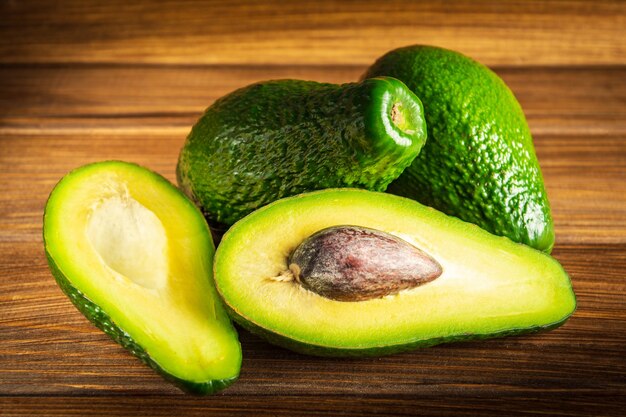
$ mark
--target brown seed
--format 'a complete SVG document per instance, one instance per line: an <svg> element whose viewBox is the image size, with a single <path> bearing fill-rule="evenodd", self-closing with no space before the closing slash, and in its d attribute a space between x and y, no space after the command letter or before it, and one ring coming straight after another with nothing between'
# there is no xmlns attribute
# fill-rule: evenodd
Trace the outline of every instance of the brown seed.
<svg viewBox="0 0 626 417"><path fill-rule="evenodd" d="M423 251L397 237L381 231L357 226L337 226L324 229L314 234L301 243L291 255L289 261L289 267L295 278L303 287L327 298L342 301L359 301L377 298L396 293L402 290L412 288L433 280L442 274L442 268L439 263Z"/></svg>

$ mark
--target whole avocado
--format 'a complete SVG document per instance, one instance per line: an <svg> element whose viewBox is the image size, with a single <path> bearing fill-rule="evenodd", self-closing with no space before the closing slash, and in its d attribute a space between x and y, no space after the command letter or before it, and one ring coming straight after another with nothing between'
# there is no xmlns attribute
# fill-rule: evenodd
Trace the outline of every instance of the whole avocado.
<svg viewBox="0 0 626 417"><path fill-rule="evenodd" d="M389 76L402 80L423 102L428 131L428 140L420 154L398 179L389 186L388 192L408 197L475 224L491 232L549 253L554 243L554 231L549 204L539 164L536 157L530 131L521 107L511 91L497 75L485 66L459 53L437 47L416 45L393 50L381 57L369 68L364 77Z"/></svg>
<svg viewBox="0 0 626 417"><path fill-rule="evenodd" d="M382 77L341 85L299 80L276 80L257 83L237 90L218 100L208 108L192 129L180 154L177 171L179 185L200 207L214 229L222 230L256 209L280 198L314 190L335 187L355 187L381 191L409 165L421 149L426 139L426 130L421 102L402 82L388 77Z"/></svg>

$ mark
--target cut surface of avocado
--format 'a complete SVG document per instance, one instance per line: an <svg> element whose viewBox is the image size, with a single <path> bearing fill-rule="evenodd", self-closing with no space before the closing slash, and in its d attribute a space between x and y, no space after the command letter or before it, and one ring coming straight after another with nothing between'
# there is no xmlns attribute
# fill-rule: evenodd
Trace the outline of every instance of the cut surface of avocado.
<svg viewBox="0 0 626 417"><path fill-rule="evenodd" d="M245 327L275 343L305 353L335 356L390 353L449 341L500 336L553 328L564 322L574 311L576 303L569 277L556 260L534 249L491 234L479 228L408 199L388 194L352 189L337 189L314 192L280 200L257 211L238 222L226 233L217 251L214 269L217 288L233 318ZM345 225L376 230L394 236L424 252L441 266L441 274L429 282L382 297L357 301L335 300L306 289L289 276L290 256L303 242L322 230Z"/></svg>
<svg viewBox="0 0 626 417"><path fill-rule="evenodd" d="M238 377L241 361L241 351L237 335L216 293L212 277L213 242L202 214L185 196L164 178L136 165L113 160L84 166L69 173L55 187L47 203L44 218L44 234L45 248L51 269L58 283L78 309L98 327L168 379L187 391L202 394L211 393L230 385Z"/></svg>

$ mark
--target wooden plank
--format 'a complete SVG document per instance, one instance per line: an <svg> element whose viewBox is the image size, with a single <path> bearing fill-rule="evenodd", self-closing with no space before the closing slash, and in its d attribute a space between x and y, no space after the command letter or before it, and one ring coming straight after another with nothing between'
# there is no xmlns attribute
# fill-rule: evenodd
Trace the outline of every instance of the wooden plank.
<svg viewBox="0 0 626 417"><path fill-rule="evenodd" d="M74 135L36 135L32 136L0 135L0 204L0 242L33 241L41 235L41 217L47 196L56 182L70 170L85 163L111 159L126 160L144 165L175 181L175 167L179 150L184 142L185 133L173 135L140 132L136 134L108 135L86 133ZM541 162L555 223L558 244L582 243L587 244L626 243L626 136L595 136L592 141L586 136L549 136L535 136L536 149Z"/></svg>
<svg viewBox="0 0 626 417"><path fill-rule="evenodd" d="M462 396L370 396L365 390L359 395L351 396L329 395L321 397L303 395L239 396L220 395L209 398L196 398L177 396L38 397L0 397L0 406L3 410L3 416L84 416L87 410L90 416L114 417L123 416L169 417L173 415L198 416L231 416L251 415L263 417L302 416L317 416L326 415L352 417L371 415L386 417L418 416L460 416L473 417L479 415L500 417L505 416L522 416L623 417L624 399L609 394L585 395L575 395L565 392L546 392L538 390L530 395L500 396L491 394L482 397Z"/></svg>
<svg viewBox="0 0 626 417"><path fill-rule="evenodd" d="M54 133L137 133L142 132L186 135L190 127L205 108L218 98L236 89L261 80L289 78L308 79L324 82L342 83L357 80L366 68L361 66L216 66L194 67L112 66L93 65L77 66L50 65L42 66L8 65L0 68L0 132L49 134ZM626 135L626 67L609 68L496 68L496 72L504 79L519 99L526 113L532 132L536 135L568 134L573 136L606 135Z"/></svg>
<svg viewBox="0 0 626 417"><path fill-rule="evenodd" d="M206 105L227 92L260 79L295 77L317 79L330 82L342 82L357 78L362 71L361 67L300 67L286 66L238 67L222 66L199 68L107 67L97 66L77 67L54 66L36 67L10 66L0 70L0 139L0 157L4 163L4 188L1 224L19 227L0 238L12 240L36 236L40 229L40 213L50 188L69 169L84 163L105 159L122 159L144 164L172 178L177 154L190 127ZM538 68L528 69L503 68L498 70L519 98L529 118L553 207L559 243L622 243L626 241L626 73L626 68L591 68L569 69ZM32 181L42 185L33 190Z"/></svg>
<svg viewBox="0 0 626 417"><path fill-rule="evenodd" d="M626 354L626 284L621 273L626 269L626 245L560 245L553 254L570 274L578 297L578 311L564 326L552 332L502 339L444 345L382 358L340 359L308 357L275 347L244 331L240 331L244 357L240 381L224 392L234 400L252 395L299 396L319 395L386 396L394 398L428 396L460 396L487 397L496 392L505 396L530 396L539 392L564 393L572 397L579 395L625 396ZM0 286L0 395L70 396L131 395L179 395L176 390L90 324L70 303L57 286L48 270L41 241L0 243L0 270L4 278Z"/></svg>
<svg viewBox="0 0 626 417"><path fill-rule="evenodd" d="M626 234L626 135L616 137L592 136L564 136L549 135L535 137L536 150L542 169L554 220L557 244L592 243L624 243Z"/></svg>
<svg viewBox="0 0 626 417"><path fill-rule="evenodd" d="M626 171L626 2L572 0L537 2L491 0L442 2L311 1L277 2L164 0L159 2L110 0L0 1L0 277L0 416L67 415L119 416L224 415L284 416L289 415L496 415L623 416L626 404ZM47 268L41 239L42 213L48 193L61 176L76 166L103 159L121 159L141 163L173 180L177 154L190 127L206 106L233 89L267 78L297 78L340 83L356 80L375 58L391 48L420 42L439 45L462 51L495 68L518 97L529 119L553 208L557 234L554 255L569 273L578 297L578 310L564 326L552 332L486 341L451 344L382 358L332 359L303 356L273 346L246 331L239 331L245 356L240 381L222 393L207 399L182 394L88 323L60 291Z"/></svg>
<svg viewBox="0 0 626 417"><path fill-rule="evenodd" d="M489 65L626 65L626 3L618 0L599 0L592 2L577 0L537 2L491 0L487 1L423 2L356 0L339 2L330 0L281 2L219 1L202 2L171 0L157 2L116 0L100 2L94 0L40 1L5 1L0 4L0 62L79 62L146 63L327 64L351 64L368 65L381 54L396 47L418 43L438 45L461 51Z"/></svg>
<svg viewBox="0 0 626 417"><path fill-rule="evenodd" d="M81 128L73 134L56 134L46 128L36 135L12 134L0 134L0 200L0 242L32 241L41 234L41 214L48 194L56 182L71 169L86 163L110 159L118 159L139 163L159 172L175 182L174 171L178 154L190 124L176 127L175 132L153 126L154 130L132 130L135 125L129 126L129 131L118 132L118 126L103 127L104 131L91 132L88 128ZM535 136L536 150L541 163L554 217L558 244L581 243L589 244L604 243L626 243L626 134L585 136L544 134ZM114 123L119 119L111 118L107 123Z"/></svg>

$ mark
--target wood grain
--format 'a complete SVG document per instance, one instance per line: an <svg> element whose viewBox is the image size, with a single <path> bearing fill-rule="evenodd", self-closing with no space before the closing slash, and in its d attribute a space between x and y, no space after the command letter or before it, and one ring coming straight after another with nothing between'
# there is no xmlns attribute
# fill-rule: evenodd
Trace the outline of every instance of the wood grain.
<svg viewBox="0 0 626 417"><path fill-rule="evenodd" d="M73 132L125 132L136 133L140 130L156 134L162 133L186 135L190 126L207 106L216 99L236 89L261 80L293 78L339 83L354 82L365 72L366 66L304 66L298 65L236 66L230 65L180 66L42 65L13 64L0 66L0 132L30 133ZM626 131L626 67L536 68L495 67L496 72L505 80L520 101L535 135L566 134L575 136L602 135L624 135Z"/></svg>
<svg viewBox="0 0 626 417"><path fill-rule="evenodd" d="M309 357L271 346L245 331L240 331L244 357L241 380L227 390L225 394L235 398L270 393L278 395L363 395L367 393L386 396L457 395L472 396L530 394L540 391L557 393L567 391L570 396L591 394L606 395L626 395L623 377L626 372L626 310L626 284L621 273L626 267L626 245L561 246L553 253L571 275L578 298L578 310L566 325L552 332L505 339L447 345L386 357L347 360ZM0 243L0 265L10 278L0 283L0 324L3 329L0 368L0 392L7 395L100 395L104 394L133 395L178 395L178 391L113 343L76 311L57 287L48 271L41 242Z"/></svg>
<svg viewBox="0 0 626 417"><path fill-rule="evenodd" d="M122 0L24 1L6 0L0 3L0 62L71 62L223 64L353 64L368 65L378 56L391 48L418 43L439 45L464 52L490 65L613 65L626 63L626 4L622 1L474 1L470 0L449 2L433 1L414 2L397 0L388 1L360 0L331 1L214 1L206 2L171 0L155 2L146 0L129 2Z"/></svg>
<svg viewBox="0 0 626 417"><path fill-rule="evenodd" d="M221 415L230 416L342 415L346 416L473 415L623 416L626 405L626 127L626 1L430 1L256 2L134 1L0 1L0 416L66 415L121 416ZM375 57L388 49L417 42L436 44L462 51L494 67L519 98L530 123L552 206L558 236L554 254L570 275L578 298L578 310L566 324L553 332L486 341L445 345L388 357L340 360L308 357L275 347L241 330L244 360L240 382L210 398L195 398L182 394L97 330L75 309L57 287L47 267L41 237L43 207L53 185L72 168L97 160L118 159L141 163L173 180L177 154L191 126L206 106L225 93L262 79L299 78L341 83L356 80Z"/></svg>
<svg viewBox="0 0 626 417"><path fill-rule="evenodd" d="M260 79L291 78L315 79L326 82L346 82L358 78L363 71L362 67L244 66L210 66L202 68L80 66L11 66L0 69L0 160L4 174L0 181L8 192L0 196L0 225L19 225L15 232L10 229L0 236L0 240L20 240L40 234L40 211L52 186L62 175L78 165L104 159L122 159L146 165L173 180L177 155L191 126L205 107L221 95ZM558 243L626 243L626 67L614 68L496 68L517 95L527 115L553 207ZM14 196L33 182L47 185L37 189L37 210L32 209L34 194L17 200ZM39 162L46 159L47 163L42 167Z"/></svg>
<svg viewBox="0 0 626 417"><path fill-rule="evenodd" d="M15 416L45 415L50 416L84 416L88 410L90 416L116 417L127 416L169 417L173 415L198 416L239 416L244 415L265 416L319 416L324 415L358 417L371 415L389 417L416 416L461 416L472 417L478 415L502 417L507 416L606 416L623 417L623 403L615 401L615 397L609 394L572 396L565 392L554 393L538 390L530 395L500 396L491 393L484 396L453 396L365 396L325 395L323 401L314 396L292 395L278 395L250 397L242 401L235 397L221 395L206 399L166 396L118 397L40 397L36 398L18 397L0 398L0 406ZM602 408L598 409L598 403L603 403Z"/></svg>
<svg viewBox="0 0 626 417"><path fill-rule="evenodd" d="M177 157L190 125L181 126L179 134L155 134L151 131L115 133L116 128L107 128L108 132L90 133L88 125L83 121L86 129L77 134L42 133L34 135L0 134L0 187L3 191L0 195L0 242L32 241L39 238L41 231L41 217L47 196L56 182L69 170L84 164L101 160L116 159L138 163L155 170L174 182ZM587 244L626 243L626 135L607 136L535 135L536 151L541 162L554 217L558 244L582 243Z"/></svg>
<svg viewBox="0 0 626 417"><path fill-rule="evenodd" d="M71 305L56 286L47 269L41 241L41 216L47 195L56 181L73 167L97 160L117 158L141 163L173 180L176 157L191 122L215 96L256 78L311 75L337 82L355 77L361 69L339 67L324 73L320 68L90 68L9 68L0 82L2 118L0 140L0 262L3 279L0 283L0 397L16 416L32 413L36 404L45 405L48 415L78 413L89 403L96 409L114 398L118 406L107 414L128 415L140 400L146 415L161 415L188 408L200 414L208 409L229 415L252 410L260 415L331 412L334 405L343 407L345 415L358 415L365 410L390 415L410 415L416 406L427 415L454 411L471 415L480 403L485 414L502 410L523 415L530 399L547 414L560 408L568 411L563 415L588 415L600 398L615 400L626 396L624 380L626 373L626 283L622 280L626 264L626 135L619 122L624 112L624 69L500 69L522 101L532 123L534 115L550 114L551 124L539 129L535 142L553 204L558 240L554 255L571 275L579 301L578 311L564 327L550 333L499 340L443 346L384 358L341 360L310 358L271 346L247 332L240 331L245 357L241 380L215 400L189 400L89 324ZM567 124L570 114L588 128L580 132L559 128ZM570 90L574 80L581 80L585 92ZM595 415L619 415L610 407ZM159 92L146 88L160 79ZM457 406L458 398L469 401L467 406ZM510 401L490 399L497 393ZM603 131L593 129L608 119Z"/></svg>

